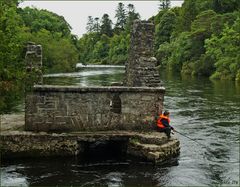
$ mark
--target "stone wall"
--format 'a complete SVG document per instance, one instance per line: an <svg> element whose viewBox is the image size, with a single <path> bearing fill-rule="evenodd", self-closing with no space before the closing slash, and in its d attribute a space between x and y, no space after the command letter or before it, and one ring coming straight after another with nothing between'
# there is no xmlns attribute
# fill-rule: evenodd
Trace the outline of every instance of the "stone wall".
<svg viewBox="0 0 240 187"><path fill-rule="evenodd" d="M165 89L161 87L156 88L142 87L88 87L66 86L48 86L35 86L33 92L26 97L26 109L25 126L26 130L37 131L82 131L89 130L93 131L100 130L146 130L151 128L151 125L156 123L154 117L158 115L161 112L163 103L163 97Z"/></svg>
<svg viewBox="0 0 240 187"><path fill-rule="evenodd" d="M31 42L30 41L27 45L27 49L25 57L27 77L25 81L26 87L26 91L31 91L34 84L42 84L43 80L42 69L42 46L40 45L36 45L35 43Z"/></svg>
<svg viewBox="0 0 240 187"><path fill-rule="evenodd" d="M61 156L68 156L77 155L80 150L79 145L76 138L72 138L71 136L64 136L57 134L53 134L41 133L35 134L31 132L16 132L12 131L10 132L6 132L1 134L1 146L0 144L1 152L1 157L8 159L10 158L27 157L38 157Z"/></svg>
<svg viewBox="0 0 240 187"><path fill-rule="evenodd" d="M161 86L160 78L159 77L159 73L156 67L157 65L157 61L155 57L153 57L154 53L154 24L150 22L146 21L135 20L132 27L129 54L128 60L126 66L126 75L124 83L127 86L134 86L138 87L143 86L153 87L157 87Z"/></svg>

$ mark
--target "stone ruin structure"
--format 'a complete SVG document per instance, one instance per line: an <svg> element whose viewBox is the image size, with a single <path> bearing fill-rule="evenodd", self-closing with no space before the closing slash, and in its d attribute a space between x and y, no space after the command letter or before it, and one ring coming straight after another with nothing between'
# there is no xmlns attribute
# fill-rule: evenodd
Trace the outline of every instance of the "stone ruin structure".
<svg viewBox="0 0 240 187"><path fill-rule="evenodd" d="M25 54L26 66L26 71L28 76L26 82L25 80L26 85L30 86L36 84L41 84L43 83L42 66L42 46L40 45L34 45L36 44L32 42L28 42L27 47L26 56Z"/></svg>
<svg viewBox="0 0 240 187"><path fill-rule="evenodd" d="M156 60L153 56L153 37L154 27L152 23L138 20L134 22L133 29L131 33L131 43L129 59L126 68L126 73L124 86L100 87L91 87L35 85L31 91L26 93L25 126L25 131L21 132L1 133L1 154L2 158L19 157L71 156L84 154L90 150L91 145L96 144L103 141L112 144L114 148L120 149L121 153L138 157L156 163L162 162L170 158L178 155L180 149L178 140L174 138L169 141L164 133L153 132L148 133L151 129L152 124L156 124L155 117L162 111L165 89L161 86L158 73L156 69ZM36 69L41 69L42 61L42 51L41 46L30 43L26 55L27 67L27 71L31 73L36 73L37 81L32 83L42 83L42 78L38 79L41 71L36 71Z"/></svg>
<svg viewBox="0 0 240 187"><path fill-rule="evenodd" d="M156 60L153 56L154 32L154 26L151 22L136 20L133 25L131 33L131 44L129 52L129 58L126 67L124 86L100 87L59 86L36 85L32 93L27 95L26 102L26 116L25 120L26 130L35 131L44 131L48 132L55 131L61 132L74 131L84 131L89 130L93 131L102 130L138 130L143 129L147 130L151 129L151 124L155 124L155 117L162 111L165 88L161 87L159 75L156 66ZM40 46L28 46L29 51L27 53L26 60L29 60L28 53L34 57L41 57L40 50ZM30 64L33 64L32 58Z"/></svg>
<svg viewBox="0 0 240 187"><path fill-rule="evenodd" d="M160 78L159 77L159 73L156 67L157 65L157 61L154 55L154 24L150 22L146 21L135 20L133 24L133 28L131 31L131 38L130 43L129 56L128 61L126 65L126 75L124 85L132 87L157 87L161 86Z"/></svg>

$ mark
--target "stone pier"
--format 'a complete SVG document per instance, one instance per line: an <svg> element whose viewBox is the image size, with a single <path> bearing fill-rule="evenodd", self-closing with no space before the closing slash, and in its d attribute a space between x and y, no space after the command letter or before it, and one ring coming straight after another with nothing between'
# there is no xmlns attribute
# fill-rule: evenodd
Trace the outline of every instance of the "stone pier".
<svg viewBox="0 0 240 187"><path fill-rule="evenodd" d="M37 157L68 156L76 156L81 157L88 149L90 144L101 142L115 142L116 146L120 146L119 148L124 155L134 156L142 159L146 161L150 161L154 163L160 163L169 159L175 157L179 154L179 140L173 138L169 141L164 133L150 132L146 133L133 131L97 131L93 133L91 132L60 133L52 133L40 132L40 133L12 131L13 132L3 132L1 135L1 158L6 159L28 157Z"/></svg>

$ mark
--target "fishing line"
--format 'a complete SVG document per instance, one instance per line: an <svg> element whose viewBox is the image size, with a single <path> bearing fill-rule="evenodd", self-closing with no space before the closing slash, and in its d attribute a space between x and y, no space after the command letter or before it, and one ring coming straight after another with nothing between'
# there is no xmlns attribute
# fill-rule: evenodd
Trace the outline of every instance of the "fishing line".
<svg viewBox="0 0 240 187"><path fill-rule="evenodd" d="M197 141L182 133L178 131L174 130L174 131L183 136L191 140L205 148L212 153L214 151L210 150L212 149L207 146Z"/></svg>
<svg viewBox="0 0 240 187"><path fill-rule="evenodd" d="M191 140L205 148L206 148L209 153L215 156L216 156L214 152L214 150L213 150L209 147L197 141L182 133L178 131L174 130L174 131L183 136ZM218 161L211 160L210 161L208 157L207 159L205 155L203 158L208 160L209 161L219 163ZM235 162L231 162L227 161L224 163L237 163Z"/></svg>

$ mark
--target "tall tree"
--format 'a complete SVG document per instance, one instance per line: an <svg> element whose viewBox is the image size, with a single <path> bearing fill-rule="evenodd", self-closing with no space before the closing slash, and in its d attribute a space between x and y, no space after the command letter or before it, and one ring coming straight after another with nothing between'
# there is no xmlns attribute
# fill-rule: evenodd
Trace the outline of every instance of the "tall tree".
<svg viewBox="0 0 240 187"><path fill-rule="evenodd" d="M94 49L92 53L93 53L93 57L96 62L99 63L105 63L106 65L107 61L105 58L108 56L109 46L109 37L107 35L103 34L100 38L98 42L95 44Z"/></svg>
<svg viewBox="0 0 240 187"><path fill-rule="evenodd" d="M109 15L108 14L104 14L101 20L101 24L100 29L101 27L100 33L103 34L107 35L108 36L112 36L112 22L109 18Z"/></svg>
<svg viewBox="0 0 240 187"><path fill-rule="evenodd" d="M100 18L96 17L95 16L94 21L93 31L99 33L100 31L100 26L99 19Z"/></svg>
<svg viewBox="0 0 240 187"><path fill-rule="evenodd" d="M188 31L190 30L192 21L193 21L198 13L197 11L197 7L196 0L185 0L182 6L181 17L180 26L182 27L181 30L182 31Z"/></svg>
<svg viewBox="0 0 240 187"><path fill-rule="evenodd" d="M126 61L128 57L128 50L130 42L130 34L126 34L126 32L121 32L120 34L116 34L112 37L110 42L109 59L111 63L118 64L124 64Z"/></svg>
<svg viewBox="0 0 240 187"><path fill-rule="evenodd" d="M0 46L0 115L3 112L7 112L8 109L14 106L15 101L19 99L19 91L22 87L23 71L24 69L23 56L21 56L23 49L23 44L22 35L26 32L23 27L21 17L17 13L17 0L0 0L0 41L1 39Z"/></svg>
<svg viewBox="0 0 240 187"><path fill-rule="evenodd" d="M171 35L174 29L175 21L176 21L176 17L175 13L170 10L167 10L162 17L160 23L156 26L155 39L155 45L156 51L159 47L159 46L165 42L169 42L170 40Z"/></svg>
<svg viewBox="0 0 240 187"><path fill-rule="evenodd" d="M170 9L171 5L171 1L169 0L160 0L160 2L159 9L162 10Z"/></svg>
<svg viewBox="0 0 240 187"><path fill-rule="evenodd" d="M126 11L123 3L119 3L117 8L115 18L117 18L116 24L115 26L116 28L120 28L121 30L125 30L124 29L126 22Z"/></svg>
<svg viewBox="0 0 240 187"><path fill-rule="evenodd" d="M210 39L206 40L206 47L207 51L206 53L211 56L215 59L215 63L216 71L211 77L217 79L229 79L233 80L240 81L240 57L239 53L240 47L239 43L240 39L240 19L238 18L232 27L226 26L222 32L220 36L217 36L213 35Z"/></svg>
<svg viewBox="0 0 240 187"><path fill-rule="evenodd" d="M140 17L139 13L137 13L135 12L135 8L133 4L128 4L128 10L126 24L126 31L129 33L134 20L136 19L140 19Z"/></svg>
<svg viewBox="0 0 240 187"><path fill-rule="evenodd" d="M93 54L94 47L98 41L99 39L98 33L94 32L92 32L90 33L85 34L79 39L78 43L79 49L79 62L84 64L89 63L91 63L91 61L93 58Z"/></svg>
<svg viewBox="0 0 240 187"><path fill-rule="evenodd" d="M238 0L212 0L213 2L212 1L213 8L217 13L221 13L232 12L236 10L237 11L239 11L240 9L240 1Z"/></svg>
<svg viewBox="0 0 240 187"><path fill-rule="evenodd" d="M94 20L92 16L88 16L88 19L86 28L87 32L93 32L94 28Z"/></svg>
<svg viewBox="0 0 240 187"><path fill-rule="evenodd" d="M128 14L130 12L135 12L135 8L133 4L129 4L127 6L128 10Z"/></svg>
<svg viewBox="0 0 240 187"><path fill-rule="evenodd" d="M27 8L21 9L20 8L19 13L24 21L25 25L31 29L31 32L37 32L41 30L41 29L45 29L51 32L52 33L58 32L62 34L63 37L71 35L71 27L67 22L63 16L60 16L52 12L45 10L39 10L35 8L25 7Z"/></svg>

